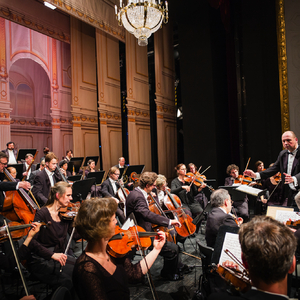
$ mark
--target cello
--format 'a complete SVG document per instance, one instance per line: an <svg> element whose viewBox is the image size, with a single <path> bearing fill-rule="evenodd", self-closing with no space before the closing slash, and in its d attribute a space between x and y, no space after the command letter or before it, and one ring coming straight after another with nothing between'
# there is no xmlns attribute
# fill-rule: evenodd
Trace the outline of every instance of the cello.
<svg viewBox="0 0 300 300"><path fill-rule="evenodd" d="M31 223L34 219L35 213L39 207L30 197L23 188L19 188L18 190L10 191L5 192L5 199L2 211L2 215L9 219L9 220L19 222L23 224L27 224ZM7 169L4 169L4 173L8 180L12 182L17 182L12 176Z"/></svg>

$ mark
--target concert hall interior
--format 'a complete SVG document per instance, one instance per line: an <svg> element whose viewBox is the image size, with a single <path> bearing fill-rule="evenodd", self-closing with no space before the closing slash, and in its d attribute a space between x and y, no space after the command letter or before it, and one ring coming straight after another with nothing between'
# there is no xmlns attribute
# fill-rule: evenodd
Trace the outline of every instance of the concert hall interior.
<svg viewBox="0 0 300 300"><path fill-rule="evenodd" d="M120 7L120 0L48 0L57 8L53 10L45 6L43 0L0 0L0 149L6 149L9 141L13 142L15 149L38 149L34 164L40 163L46 148L55 154L57 162L62 166L68 150L72 148L72 156L85 159L90 156L89 164L78 172L74 169L67 171L70 176L79 173L84 176L91 172L103 170L102 179L112 179L121 157L125 159L125 167L144 165L143 171L163 174L171 187L171 181L180 176L180 168L192 162L205 173L210 189L203 188L201 201L206 204L210 197L212 190L224 185L227 166L233 164L239 167L240 175L246 168L256 171L254 162L263 161L266 168L277 159L279 153L283 148L281 137L283 133L291 130L300 138L300 71L300 0L200 0L194 1L170 0L168 4L168 22L149 37L147 46L139 46L136 37L119 25L115 15L115 6ZM202 225L198 224L194 236L205 242ZM244 221L249 221L258 209L253 202L250 206L250 215L244 217ZM132 0L131 2L156 3L160 0ZM119 220L125 219L122 211L118 207L116 214ZM91 193L97 196L100 188L94 185ZM37 197L38 205L46 203ZM194 208L188 207L195 218ZM190 261L186 257L184 269ZM127 181L125 187L132 190ZM139 291L134 288L135 298ZM29 164L24 164L26 173ZM31 170L35 177L35 166ZM45 164L51 164L53 157ZM30 173L24 175L30 180ZM192 283L194 275L189 274ZM185 246L192 251L191 246Z"/></svg>

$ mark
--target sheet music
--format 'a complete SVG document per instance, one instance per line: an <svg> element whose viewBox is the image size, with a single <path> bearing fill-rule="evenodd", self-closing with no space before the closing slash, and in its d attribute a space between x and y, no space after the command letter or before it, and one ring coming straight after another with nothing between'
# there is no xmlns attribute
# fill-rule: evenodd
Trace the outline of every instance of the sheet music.
<svg viewBox="0 0 300 300"><path fill-rule="evenodd" d="M280 222L285 222L289 220L290 218L292 221L296 220L294 221L300 220L300 215L297 213L293 211L291 211L277 210L276 212L275 219L279 221Z"/></svg>
<svg viewBox="0 0 300 300"><path fill-rule="evenodd" d="M238 234L227 232L226 232L225 236L221 253L219 261L219 264L221 264L227 260L231 260L232 262L232 258L231 258L226 254L224 250L228 249L239 261L242 261L241 256L241 248L238 236Z"/></svg>
<svg viewBox="0 0 300 300"><path fill-rule="evenodd" d="M255 188L250 186L245 185L241 185L235 190L238 190L247 194L253 195L254 196L258 196L259 193L263 191L260 189Z"/></svg>

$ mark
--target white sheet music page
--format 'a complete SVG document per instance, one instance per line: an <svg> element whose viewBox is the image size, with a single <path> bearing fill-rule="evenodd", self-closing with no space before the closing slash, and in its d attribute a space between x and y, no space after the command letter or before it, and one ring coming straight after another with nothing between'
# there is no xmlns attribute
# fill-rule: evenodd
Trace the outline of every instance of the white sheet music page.
<svg viewBox="0 0 300 300"><path fill-rule="evenodd" d="M300 220L300 216L297 212L291 211L277 210L276 213L275 219L279 221L280 222L285 222L289 220L290 218L292 221L296 221Z"/></svg>
<svg viewBox="0 0 300 300"><path fill-rule="evenodd" d="M233 259L228 256L225 252L226 248L227 249L241 262L242 262L241 255L241 248L238 236L238 234L226 232L225 236L221 253L219 261L219 264L221 264L227 260L233 261Z"/></svg>

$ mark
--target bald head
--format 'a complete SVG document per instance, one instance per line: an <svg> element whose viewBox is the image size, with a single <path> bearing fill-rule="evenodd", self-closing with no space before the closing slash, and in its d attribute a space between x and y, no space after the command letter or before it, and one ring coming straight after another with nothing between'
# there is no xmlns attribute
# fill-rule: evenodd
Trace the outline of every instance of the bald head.
<svg viewBox="0 0 300 300"><path fill-rule="evenodd" d="M287 131L283 133L282 138L282 143L284 148L289 151L292 152L297 148L298 148L298 140L294 132L292 131Z"/></svg>

